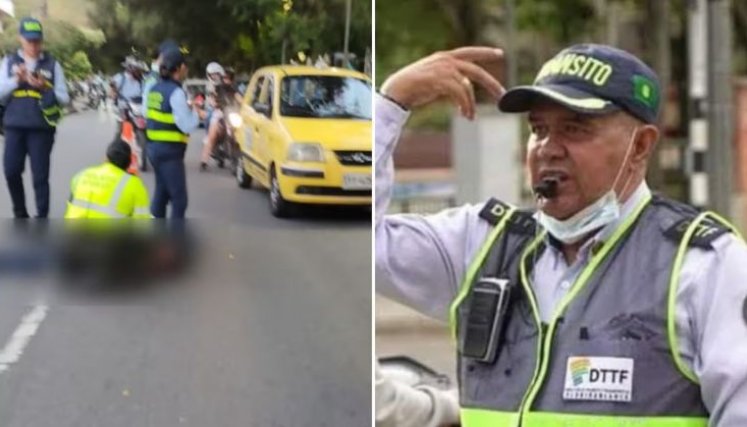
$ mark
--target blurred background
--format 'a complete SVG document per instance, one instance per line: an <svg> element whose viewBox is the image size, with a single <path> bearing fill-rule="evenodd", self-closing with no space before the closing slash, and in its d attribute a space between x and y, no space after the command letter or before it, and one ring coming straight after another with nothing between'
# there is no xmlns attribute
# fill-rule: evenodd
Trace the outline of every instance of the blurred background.
<svg viewBox="0 0 747 427"><path fill-rule="evenodd" d="M747 35L747 2L723 0L481 0L414 0L408 1L376 0L376 81L379 86L395 69L435 51L470 45L498 46L505 51L505 62L483 65L507 87L531 83L543 63L570 44L589 42L611 44L636 54L657 71L662 84L662 112L659 123L664 132L648 175L649 185L656 191L700 207L713 209L730 218L743 231L747 226ZM453 108L444 102L413 113L394 156L397 173L391 212L429 213L467 202L477 203L493 196L523 206L531 205L531 194L523 176L524 145L528 132L521 116L501 115L482 93L483 104L474 123L458 118ZM376 347L378 356L403 353L413 355L444 372L454 374L454 348L443 326L379 296L376 300Z"/></svg>

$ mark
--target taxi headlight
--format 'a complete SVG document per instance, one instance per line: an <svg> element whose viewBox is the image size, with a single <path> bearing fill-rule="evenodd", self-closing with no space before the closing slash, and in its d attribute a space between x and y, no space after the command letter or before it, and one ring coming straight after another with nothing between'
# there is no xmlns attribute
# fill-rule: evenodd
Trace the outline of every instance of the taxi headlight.
<svg viewBox="0 0 747 427"><path fill-rule="evenodd" d="M294 143L289 146L287 157L287 161L304 162L324 162L324 153L320 144L316 143Z"/></svg>
<svg viewBox="0 0 747 427"><path fill-rule="evenodd" d="M237 128L242 124L242 119L240 115L237 113L233 112L228 115L229 123L230 123L232 127Z"/></svg>

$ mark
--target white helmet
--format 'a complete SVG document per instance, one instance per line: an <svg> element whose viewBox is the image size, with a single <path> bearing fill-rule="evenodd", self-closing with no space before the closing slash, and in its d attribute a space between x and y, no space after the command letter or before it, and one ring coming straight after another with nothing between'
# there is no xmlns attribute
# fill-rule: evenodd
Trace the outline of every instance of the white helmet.
<svg viewBox="0 0 747 427"><path fill-rule="evenodd" d="M208 78L210 78L210 76L214 74L218 74L222 77L225 73L225 72L223 68L219 63L215 62L212 62L207 65L206 72Z"/></svg>

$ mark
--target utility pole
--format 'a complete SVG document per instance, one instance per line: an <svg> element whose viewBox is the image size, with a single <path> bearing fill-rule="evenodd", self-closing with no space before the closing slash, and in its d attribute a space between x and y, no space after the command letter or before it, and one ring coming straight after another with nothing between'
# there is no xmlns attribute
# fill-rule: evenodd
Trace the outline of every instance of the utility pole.
<svg viewBox="0 0 747 427"><path fill-rule="evenodd" d="M646 18L651 22L655 23L655 36L653 45L647 43L648 58L653 59L652 64L658 76L661 87L660 102L662 106L666 106L671 78L671 59L669 18L670 14L670 1L648 0ZM652 188L663 188L664 182L664 171L661 166L660 157L661 149L655 151L650 163L647 179ZM661 114L659 120L659 126L662 131L662 135L659 144L661 148L666 140L666 130L665 115Z"/></svg>
<svg viewBox="0 0 747 427"><path fill-rule="evenodd" d="M708 135L710 144L705 166L709 176L709 191L711 198L710 206L722 215L731 216L731 205L733 186L733 134L732 79L732 43L731 0L708 0L708 47L709 105L708 113L709 129Z"/></svg>
<svg viewBox="0 0 747 427"><path fill-rule="evenodd" d="M349 35L350 31L351 9L351 4L352 0L346 0L346 19L345 23L344 46L344 58L343 63L346 68L350 68L349 61Z"/></svg>
<svg viewBox="0 0 747 427"><path fill-rule="evenodd" d="M705 162L709 139L708 106L708 89L709 85L708 72L709 64L708 45L708 19L707 0L690 0L688 14L689 106L689 141L688 154L689 198L690 203L698 207L704 208L710 204L711 200L709 196L709 179Z"/></svg>

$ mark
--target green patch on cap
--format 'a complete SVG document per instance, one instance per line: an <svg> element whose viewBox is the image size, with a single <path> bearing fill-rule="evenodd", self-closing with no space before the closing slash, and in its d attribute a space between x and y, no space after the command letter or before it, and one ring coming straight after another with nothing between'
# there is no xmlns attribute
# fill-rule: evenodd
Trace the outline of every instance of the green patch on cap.
<svg viewBox="0 0 747 427"><path fill-rule="evenodd" d="M634 98L649 107L655 109L658 103L659 95L657 91L656 86L651 80L643 76L635 75L633 76Z"/></svg>
<svg viewBox="0 0 747 427"><path fill-rule="evenodd" d="M23 27L24 31L33 32L41 32L42 30L41 24L38 22L29 21L31 22L25 22L23 23Z"/></svg>

